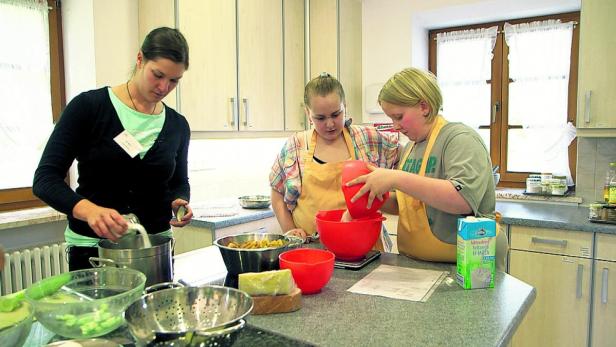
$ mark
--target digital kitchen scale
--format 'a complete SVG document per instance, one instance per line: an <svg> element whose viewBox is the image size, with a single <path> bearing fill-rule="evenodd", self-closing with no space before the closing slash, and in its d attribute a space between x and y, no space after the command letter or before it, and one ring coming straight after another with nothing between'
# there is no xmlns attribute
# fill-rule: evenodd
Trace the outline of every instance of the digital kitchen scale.
<svg viewBox="0 0 616 347"><path fill-rule="evenodd" d="M378 258L382 254L378 251L372 250L365 255L362 259L355 261L347 261L336 259L334 265L335 268L340 268L354 270L358 270L362 268L368 264L372 261Z"/></svg>

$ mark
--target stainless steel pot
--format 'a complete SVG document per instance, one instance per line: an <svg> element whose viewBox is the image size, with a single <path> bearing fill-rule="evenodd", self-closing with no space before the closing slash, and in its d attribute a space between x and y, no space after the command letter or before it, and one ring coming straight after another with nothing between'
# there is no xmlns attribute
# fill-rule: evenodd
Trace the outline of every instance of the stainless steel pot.
<svg viewBox="0 0 616 347"><path fill-rule="evenodd" d="M247 272L258 272L279 269L279 261L278 256L283 252L287 250L299 247L303 242L301 239L278 234L266 233L247 233L242 234L227 236L215 240L214 243L219 249L229 274L234 275ZM274 248L247 249L233 248L227 247L230 242L240 243L253 240L264 240L262 239L273 240L283 239L286 243L285 246Z"/></svg>
<svg viewBox="0 0 616 347"><path fill-rule="evenodd" d="M172 253L174 244L173 238L166 236L153 234L149 236L151 247L144 249L144 239L142 235L138 234L123 236L117 243L107 239L101 240L98 244L98 251L99 257L91 257L90 262L94 267L109 266L113 266L123 268L130 268L140 271L146 275L146 286L150 286L162 282L171 282L173 279Z"/></svg>
<svg viewBox="0 0 616 347"><path fill-rule="evenodd" d="M146 294L129 306L125 313L125 317L129 330L139 346L231 346L245 324L244 318L249 314L253 307L253 299L246 293L233 288L217 286L204 286L200 287L189 287L166 289Z"/></svg>

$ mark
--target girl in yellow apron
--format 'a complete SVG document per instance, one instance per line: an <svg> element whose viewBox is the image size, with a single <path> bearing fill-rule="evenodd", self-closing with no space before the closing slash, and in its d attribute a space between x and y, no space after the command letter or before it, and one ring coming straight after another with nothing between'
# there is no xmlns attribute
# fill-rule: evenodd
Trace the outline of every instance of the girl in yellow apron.
<svg viewBox="0 0 616 347"><path fill-rule="evenodd" d="M398 143L396 135L380 133L373 127L350 125L345 116L345 99L342 85L334 78L328 74L324 73L310 81L306 86L304 98L306 114L315 128L295 134L286 143L274 163L270 176L270 184L272 188L272 207L283 232L287 232L305 238L316 234L315 215L321 210L345 209L346 205L341 186L341 177L343 161L353 159L363 160L375 166L394 168L398 160Z"/></svg>
<svg viewBox="0 0 616 347"><path fill-rule="evenodd" d="M469 215L493 217L495 212L495 186L492 176L489 152L477 132L462 123L449 123L437 113L442 104L442 97L434 75L418 69L408 68L394 75L383 87L379 95L379 102L385 113L392 119L394 129L400 131L412 141L403 155L399 164L399 170L373 169L372 173L349 182L349 185L365 182L364 186L353 199L358 198L365 193L370 193L369 201L381 196L387 191L395 190L395 199L391 199L383 206L382 211L399 214L397 240L399 253L422 260L445 262L456 262L456 242L457 218Z"/></svg>

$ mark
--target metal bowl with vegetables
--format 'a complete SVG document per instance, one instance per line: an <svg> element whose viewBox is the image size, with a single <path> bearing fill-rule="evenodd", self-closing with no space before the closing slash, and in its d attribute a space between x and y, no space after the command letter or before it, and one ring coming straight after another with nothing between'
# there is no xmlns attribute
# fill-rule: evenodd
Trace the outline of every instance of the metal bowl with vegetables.
<svg viewBox="0 0 616 347"><path fill-rule="evenodd" d="M299 238L279 234L267 233L247 233L242 234L227 236L215 240L214 243L219 249L229 274L234 275L247 272L258 272L279 269L279 261L278 256L283 252L287 250L299 247L304 242Z"/></svg>
<svg viewBox="0 0 616 347"><path fill-rule="evenodd" d="M248 209L262 209L267 208L271 205L271 200L270 196L264 195L250 195L248 196L242 196L238 198L241 207Z"/></svg>

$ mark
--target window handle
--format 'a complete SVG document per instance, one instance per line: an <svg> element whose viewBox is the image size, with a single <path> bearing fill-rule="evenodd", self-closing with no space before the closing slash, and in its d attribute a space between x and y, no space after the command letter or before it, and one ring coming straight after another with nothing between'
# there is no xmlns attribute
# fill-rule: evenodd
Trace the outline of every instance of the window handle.
<svg viewBox="0 0 616 347"><path fill-rule="evenodd" d="M491 118L491 122L493 125L496 121L496 113L500 111L500 101L499 103L498 101L494 103L492 107Z"/></svg>
<svg viewBox="0 0 616 347"><path fill-rule="evenodd" d="M590 90L585 93L585 100L584 119L585 123L590 123L591 109L591 103L592 91Z"/></svg>

